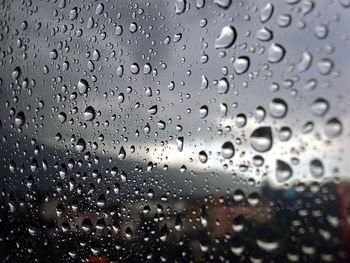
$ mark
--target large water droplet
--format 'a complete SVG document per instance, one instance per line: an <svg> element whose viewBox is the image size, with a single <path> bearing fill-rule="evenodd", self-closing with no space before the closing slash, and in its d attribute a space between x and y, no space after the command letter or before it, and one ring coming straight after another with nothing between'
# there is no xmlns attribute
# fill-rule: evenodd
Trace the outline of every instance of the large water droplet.
<svg viewBox="0 0 350 263"><path fill-rule="evenodd" d="M281 45L273 43L273 45L272 43L268 49L268 61L272 63L276 63L281 61L283 58L285 54L285 50L284 49Z"/></svg>
<svg viewBox="0 0 350 263"><path fill-rule="evenodd" d="M201 84L200 88L203 89L209 88L208 87L208 82L207 78L203 75L201 77Z"/></svg>
<svg viewBox="0 0 350 263"><path fill-rule="evenodd" d="M237 74L242 74L246 72L249 68L250 62L249 57L245 56L241 56L236 59L233 64L234 69Z"/></svg>
<svg viewBox="0 0 350 263"><path fill-rule="evenodd" d="M228 92L229 86L228 82L226 78L223 78L219 80L218 83L217 88L218 86L218 93L220 94L224 94Z"/></svg>
<svg viewBox="0 0 350 263"><path fill-rule="evenodd" d="M270 102L269 107L271 116L275 118L281 118L285 117L288 111L288 107L286 102L283 100L279 98L275 98Z"/></svg>
<svg viewBox="0 0 350 263"><path fill-rule="evenodd" d="M288 141L291 138L292 134L292 130L288 127L281 127L281 128L278 132L278 136L280 140L284 142L284 141Z"/></svg>
<svg viewBox="0 0 350 263"><path fill-rule="evenodd" d="M302 55L302 57L297 67L299 72L304 72L308 70L311 65L312 61L312 57L311 53L307 52L303 52Z"/></svg>
<svg viewBox="0 0 350 263"><path fill-rule="evenodd" d="M333 68L333 62L329 59L323 59L319 61L317 65L318 71L320 74L324 75L328 75L331 71Z"/></svg>
<svg viewBox="0 0 350 263"><path fill-rule="evenodd" d="M18 113L15 118L15 125L18 127L20 127L24 125L26 120L25 114L21 111L19 112Z"/></svg>
<svg viewBox="0 0 350 263"><path fill-rule="evenodd" d="M328 120L325 126L325 132L327 136L333 138L331 137L336 137L340 135L342 131L342 125L340 121L336 118L330 118L332 119Z"/></svg>
<svg viewBox="0 0 350 263"><path fill-rule="evenodd" d="M268 41L272 39L273 35L272 31L270 30L264 26L260 29L259 29L256 35L257 39L261 41Z"/></svg>
<svg viewBox="0 0 350 263"><path fill-rule="evenodd" d="M176 14L180 14L184 12L186 7L186 1L184 0L175 0L175 12Z"/></svg>
<svg viewBox="0 0 350 263"><path fill-rule="evenodd" d="M226 9L229 8L230 4L231 6L231 1L233 0L214 0L214 3L221 7L222 8Z"/></svg>
<svg viewBox="0 0 350 263"><path fill-rule="evenodd" d="M267 22L271 17L273 13L274 9L273 5L270 3L266 4L260 11L260 21L263 23Z"/></svg>
<svg viewBox="0 0 350 263"><path fill-rule="evenodd" d="M283 161L279 160L277 160L276 165L276 178L277 182L282 183L286 182L288 180L292 177L293 173L292 169L290 166L290 165Z"/></svg>
<svg viewBox="0 0 350 263"><path fill-rule="evenodd" d="M86 144L84 139L81 138L77 141L76 146L77 147L75 147L78 152L80 153L84 151L86 147Z"/></svg>
<svg viewBox="0 0 350 263"><path fill-rule="evenodd" d="M204 151L200 151L198 155L199 161L204 164L205 163L207 162L208 158L207 153Z"/></svg>
<svg viewBox="0 0 350 263"><path fill-rule="evenodd" d="M155 106L151 106L148 110L148 113L151 115L155 115L157 113L158 109L157 105L153 105Z"/></svg>
<svg viewBox="0 0 350 263"><path fill-rule="evenodd" d="M313 177L317 178L321 178L323 176L324 172L324 168L322 162L318 159L313 159L310 163L310 171L313 176Z"/></svg>
<svg viewBox="0 0 350 263"><path fill-rule="evenodd" d="M215 48L219 49L220 48L227 48L231 46L234 42L236 39L236 33L235 29L231 26L226 26L224 27L223 27L219 35L219 36L215 41Z"/></svg>
<svg viewBox="0 0 350 263"><path fill-rule="evenodd" d="M261 127L254 130L250 137L250 143L253 148L254 149L259 152L265 152L271 149L273 142L272 136L272 132L270 127Z"/></svg>
<svg viewBox="0 0 350 263"><path fill-rule="evenodd" d="M87 81L85 79L81 79L78 83L78 90L80 94L82 94L86 93L89 85Z"/></svg>
<svg viewBox="0 0 350 263"><path fill-rule="evenodd" d="M85 109L84 114L84 119L87 121L91 121L95 118L96 114L95 109L91 106L89 106Z"/></svg>
<svg viewBox="0 0 350 263"><path fill-rule="evenodd" d="M66 121L67 117L67 116L64 112L60 112L58 115L58 118L61 123L64 123Z"/></svg>
<svg viewBox="0 0 350 263"><path fill-rule="evenodd" d="M177 147L178 151L182 152L183 149L184 137L179 137L176 139L177 145Z"/></svg>
<svg viewBox="0 0 350 263"><path fill-rule="evenodd" d="M104 5L101 3L99 3L96 8L95 13L97 15L101 15L104 10Z"/></svg>
<svg viewBox="0 0 350 263"><path fill-rule="evenodd" d="M232 143L228 141L229 142L225 142L222 146L221 149L221 153L223 157L223 158L228 159L232 158L233 157L235 153L235 149L233 144Z"/></svg>
<svg viewBox="0 0 350 263"><path fill-rule="evenodd" d="M204 105L204 106L201 107L199 111L200 117L201 118L205 118L208 114L208 107Z"/></svg>
<svg viewBox="0 0 350 263"><path fill-rule="evenodd" d="M325 100L321 98L317 99L312 103L311 108L312 113L316 116L324 116L327 112L329 108L329 103Z"/></svg>

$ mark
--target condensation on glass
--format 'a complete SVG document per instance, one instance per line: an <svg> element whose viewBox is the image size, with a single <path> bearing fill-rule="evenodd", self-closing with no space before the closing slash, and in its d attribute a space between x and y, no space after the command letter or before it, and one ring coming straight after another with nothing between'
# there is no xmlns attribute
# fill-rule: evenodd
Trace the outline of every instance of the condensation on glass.
<svg viewBox="0 0 350 263"><path fill-rule="evenodd" d="M22 0L14 1L0 0L0 262L333 262L348 262L350 253L350 179L349 175L350 141L349 119L350 95L350 0L344 0L186 0L164 1Z"/></svg>

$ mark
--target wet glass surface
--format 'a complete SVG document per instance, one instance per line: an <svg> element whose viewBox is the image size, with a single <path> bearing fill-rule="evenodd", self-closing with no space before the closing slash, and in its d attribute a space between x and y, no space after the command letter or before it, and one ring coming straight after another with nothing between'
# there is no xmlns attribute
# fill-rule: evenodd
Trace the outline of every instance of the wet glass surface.
<svg viewBox="0 0 350 263"><path fill-rule="evenodd" d="M108 1L30 0L12 1L0 0L0 262L348 262L350 251L350 189L349 178L350 136L349 132L350 34L350 0L344 0L244 0Z"/></svg>

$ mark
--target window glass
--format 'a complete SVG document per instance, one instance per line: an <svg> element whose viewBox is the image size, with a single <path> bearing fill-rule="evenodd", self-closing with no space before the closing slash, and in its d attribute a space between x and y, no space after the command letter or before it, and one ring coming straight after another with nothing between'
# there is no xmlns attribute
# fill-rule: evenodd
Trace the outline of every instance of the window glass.
<svg viewBox="0 0 350 263"><path fill-rule="evenodd" d="M349 136L350 0L148 0L117 1L73 0L0 0L0 262L339 262L349 262L350 244L350 189L349 176L350 140Z"/></svg>

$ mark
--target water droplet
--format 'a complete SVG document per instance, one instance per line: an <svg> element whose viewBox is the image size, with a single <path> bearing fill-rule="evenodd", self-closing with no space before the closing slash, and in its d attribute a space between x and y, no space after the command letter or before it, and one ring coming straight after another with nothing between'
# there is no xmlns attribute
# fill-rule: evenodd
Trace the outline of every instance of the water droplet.
<svg viewBox="0 0 350 263"><path fill-rule="evenodd" d="M100 52L98 50L94 50L92 55L92 59L95 61L98 61L100 57Z"/></svg>
<svg viewBox="0 0 350 263"><path fill-rule="evenodd" d="M350 6L350 0L338 0L339 3L345 8L349 8Z"/></svg>
<svg viewBox="0 0 350 263"><path fill-rule="evenodd" d="M80 94L82 94L86 93L89 85L87 81L85 79L81 79L78 83L78 90Z"/></svg>
<svg viewBox="0 0 350 263"><path fill-rule="evenodd" d="M280 140L284 142L289 140L291 138L292 134L292 130L288 127L281 127L278 132L278 136Z"/></svg>
<svg viewBox="0 0 350 263"><path fill-rule="evenodd" d="M274 6L270 3L266 4L260 11L260 21L263 23L267 22L271 17L273 13L274 9Z"/></svg>
<svg viewBox="0 0 350 263"><path fill-rule="evenodd" d="M228 109L227 108L227 104L223 103L220 103L219 108L219 113L220 117L224 118L227 114Z"/></svg>
<svg viewBox="0 0 350 263"><path fill-rule="evenodd" d="M148 114L153 115L155 115L157 113L158 109L157 105L155 105L151 107L148 109Z"/></svg>
<svg viewBox="0 0 350 263"><path fill-rule="evenodd" d="M123 146L122 146L119 151L118 158L118 159L122 160L125 159L126 155L126 152Z"/></svg>
<svg viewBox="0 0 350 263"><path fill-rule="evenodd" d="M139 67L137 63L133 63L130 68L132 74L138 74L139 70Z"/></svg>
<svg viewBox="0 0 350 263"><path fill-rule="evenodd" d="M266 112L264 108L260 106L258 107L257 107L254 113L256 121L261 124L262 120L263 122L266 116Z"/></svg>
<svg viewBox="0 0 350 263"><path fill-rule="evenodd" d="M18 127L20 127L24 125L26 120L25 114L21 111L16 115L15 121L15 125Z"/></svg>
<svg viewBox="0 0 350 263"><path fill-rule="evenodd" d="M64 112L60 112L58 115L58 118L61 123L64 123L66 121L67 117L67 116Z"/></svg>
<svg viewBox="0 0 350 263"><path fill-rule="evenodd" d="M312 103L311 108L312 113L316 116L320 116L319 117L323 116L328 112L329 108L329 103L325 100L321 98L317 99Z"/></svg>
<svg viewBox="0 0 350 263"><path fill-rule="evenodd" d="M201 84L200 88L203 89L207 89L208 87L208 82L207 78L203 75L201 77Z"/></svg>
<svg viewBox="0 0 350 263"><path fill-rule="evenodd" d="M328 75L331 71L333 68L333 62L329 59L323 59L319 61L317 65L318 71L320 74L324 75Z"/></svg>
<svg viewBox="0 0 350 263"><path fill-rule="evenodd" d="M286 182L288 180L292 177L293 173L291 168L290 165L283 161L279 160L277 160L276 163L276 178L277 182L282 183Z"/></svg>
<svg viewBox="0 0 350 263"><path fill-rule="evenodd" d="M199 111L200 117L201 118L205 118L208 114L208 107L204 105L204 106L201 107Z"/></svg>
<svg viewBox="0 0 350 263"><path fill-rule="evenodd" d="M324 168L322 162L318 159L313 159L310 163L310 171L313 177L317 178L321 178L323 176L324 172Z"/></svg>
<svg viewBox="0 0 350 263"><path fill-rule="evenodd" d="M281 14L277 19L277 24L281 27L287 27L291 24L292 18L289 14Z"/></svg>
<svg viewBox="0 0 350 263"><path fill-rule="evenodd" d="M150 74L152 69L151 65L148 63L147 62L144 66L144 71L143 69L144 73L145 74Z"/></svg>
<svg viewBox="0 0 350 263"><path fill-rule="evenodd" d="M272 63L276 63L281 61L283 58L285 54L285 50L284 49L281 45L273 43L273 45L272 43L268 49L268 61Z"/></svg>
<svg viewBox="0 0 350 263"><path fill-rule="evenodd" d="M124 69L122 65L121 65L117 67L117 71L115 72L117 72L117 76L122 77L123 75Z"/></svg>
<svg viewBox="0 0 350 263"><path fill-rule="evenodd" d="M258 247L267 252L271 252L275 250L279 247L279 243L277 242L271 242L270 240L270 242L258 239L257 238L257 242L256 242Z"/></svg>
<svg viewBox="0 0 350 263"><path fill-rule="evenodd" d="M50 59L54 60L57 59L58 55L58 53L56 49L55 49L51 51L50 54Z"/></svg>
<svg viewBox="0 0 350 263"><path fill-rule="evenodd" d="M78 15L78 12L77 7L75 7L72 9L71 10L69 14L69 19L72 20L76 19Z"/></svg>
<svg viewBox="0 0 350 263"><path fill-rule="evenodd" d="M249 57L243 56L241 56L236 59L233 64L234 69L237 74L242 74L246 72L249 68L250 62Z"/></svg>
<svg viewBox="0 0 350 263"><path fill-rule="evenodd" d="M19 78L19 77L21 74L21 69L18 67L16 67L12 73L12 78L15 79Z"/></svg>
<svg viewBox="0 0 350 263"><path fill-rule="evenodd" d="M265 152L271 149L273 142L272 136L272 132L270 127L261 127L254 130L250 137L250 143L253 148L254 149L259 152Z"/></svg>
<svg viewBox="0 0 350 263"><path fill-rule="evenodd" d="M117 36L121 36L123 32L123 27L120 25L119 24L116 28L115 33Z"/></svg>
<svg viewBox="0 0 350 263"><path fill-rule="evenodd" d="M259 29L256 35L257 39L261 41L268 41L272 39L273 38L273 34L271 30L270 30L264 26L260 29Z"/></svg>
<svg viewBox="0 0 350 263"><path fill-rule="evenodd" d="M247 119L246 115L244 114L238 114L236 117L236 126L240 128L244 127L246 125Z"/></svg>
<svg viewBox="0 0 350 263"><path fill-rule="evenodd" d="M96 8L95 13L97 15L101 15L104 10L104 5L101 3L99 3Z"/></svg>
<svg viewBox="0 0 350 263"><path fill-rule="evenodd" d="M207 162L208 158L207 153L204 151L200 151L198 157L200 162L203 163L203 164Z"/></svg>
<svg viewBox="0 0 350 263"><path fill-rule="evenodd" d="M223 48L227 48L231 46L232 46L236 39L236 33L235 29L231 26L226 26L224 27L223 27L220 33L218 38L215 41L215 47L216 49Z"/></svg>
<svg viewBox="0 0 350 263"><path fill-rule="evenodd" d="M270 115L275 118L281 118L285 117L288 111L288 107L286 102L283 100L279 98L276 98L272 100L269 105Z"/></svg>
<svg viewBox="0 0 350 263"><path fill-rule="evenodd" d="M342 131L342 125L340 121L336 118L330 118L332 119L328 120L325 126L325 132L327 136L333 138L331 137L336 137L340 135Z"/></svg>
<svg viewBox="0 0 350 263"><path fill-rule="evenodd" d="M225 9L229 8L230 4L231 6L231 1L233 0L214 0L214 3L218 5L220 7Z"/></svg>
<svg viewBox="0 0 350 263"><path fill-rule="evenodd" d="M96 114L95 109L91 106L89 106L85 109L84 114L84 119L87 121L91 121L95 118Z"/></svg>
<svg viewBox="0 0 350 263"><path fill-rule="evenodd" d="M228 92L229 86L228 82L226 78L223 78L219 80L218 83L217 88L218 86L218 93L220 94L224 94Z"/></svg>
<svg viewBox="0 0 350 263"><path fill-rule="evenodd" d="M297 67L298 71L300 72L304 72L308 70L312 63L312 55L308 52L303 52L302 55L302 57Z"/></svg>
<svg viewBox="0 0 350 263"><path fill-rule="evenodd" d="M221 153L223 157L223 158L228 159L232 158L233 157L235 153L235 149L233 144L232 143L228 141L229 142L225 142L222 146L221 149Z"/></svg>
<svg viewBox="0 0 350 263"><path fill-rule="evenodd" d="M177 147L178 151L182 152L183 149L184 137L179 137L176 139L177 145Z"/></svg>
<svg viewBox="0 0 350 263"><path fill-rule="evenodd" d="M134 22L132 22L129 26L129 30L131 33L135 33L137 30L137 24Z"/></svg>
<svg viewBox="0 0 350 263"><path fill-rule="evenodd" d="M323 39L327 37L328 33L328 29L327 25L323 24L322 24L315 26L315 36L319 39Z"/></svg>
<svg viewBox="0 0 350 263"><path fill-rule="evenodd" d="M176 14L180 14L184 12L186 7L186 3L185 0L175 0L175 12Z"/></svg>
<svg viewBox="0 0 350 263"><path fill-rule="evenodd" d="M86 147L86 144L84 139L81 138L77 141L76 146L77 147L75 147L78 152L80 153L84 151Z"/></svg>

